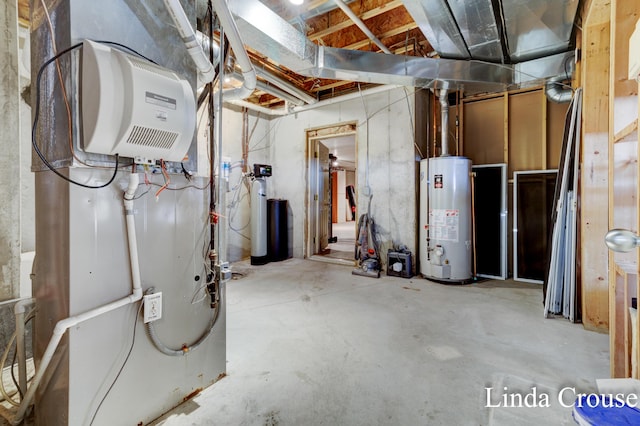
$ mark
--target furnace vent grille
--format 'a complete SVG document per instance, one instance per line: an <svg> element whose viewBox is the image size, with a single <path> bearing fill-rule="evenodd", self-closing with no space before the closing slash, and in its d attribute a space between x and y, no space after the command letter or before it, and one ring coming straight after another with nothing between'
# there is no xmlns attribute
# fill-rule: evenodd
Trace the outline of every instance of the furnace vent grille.
<svg viewBox="0 0 640 426"><path fill-rule="evenodd" d="M134 126L132 131L128 138L126 143L136 145L170 150L179 136L178 133L140 126Z"/></svg>

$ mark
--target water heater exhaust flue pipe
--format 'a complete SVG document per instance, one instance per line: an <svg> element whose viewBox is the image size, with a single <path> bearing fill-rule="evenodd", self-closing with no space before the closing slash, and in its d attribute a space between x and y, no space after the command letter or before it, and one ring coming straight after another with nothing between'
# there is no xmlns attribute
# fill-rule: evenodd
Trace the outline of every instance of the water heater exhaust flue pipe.
<svg viewBox="0 0 640 426"><path fill-rule="evenodd" d="M448 121L449 123L448 114L449 110L448 97L448 90L445 88L441 89L440 88L439 99L441 107L441 156L445 157L449 155L448 148Z"/></svg>

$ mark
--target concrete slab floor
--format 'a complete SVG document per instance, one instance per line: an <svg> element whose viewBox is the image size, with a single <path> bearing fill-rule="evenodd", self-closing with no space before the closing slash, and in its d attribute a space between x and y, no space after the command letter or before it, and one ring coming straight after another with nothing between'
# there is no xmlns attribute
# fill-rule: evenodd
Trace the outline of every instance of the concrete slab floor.
<svg viewBox="0 0 640 426"><path fill-rule="evenodd" d="M465 286L439 285L420 278L406 279L390 277L375 279L351 275L349 267L296 259L254 268L244 261L233 265L233 269L246 275L227 286L228 330L228 376L156 421L154 425L507 425L573 424L570 407L564 407L557 399L563 388L565 405L573 404L575 392L595 392L595 379L609 377L608 336L588 331L563 319L544 319L540 286L513 282L487 281ZM494 407L519 398L537 403L538 407ZM494 388L488 398L486 388Z"/></svg>

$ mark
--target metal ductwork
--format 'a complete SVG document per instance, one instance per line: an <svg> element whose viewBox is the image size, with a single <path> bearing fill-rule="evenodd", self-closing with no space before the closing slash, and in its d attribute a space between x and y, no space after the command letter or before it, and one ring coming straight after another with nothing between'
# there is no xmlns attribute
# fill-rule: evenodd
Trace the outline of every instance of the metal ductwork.
<svg viewBox="0 0 640 426"><path fill-rule="evenodd" d="M272 60L299 74L312 77L383 84L441 88L443 81L449 82L449 89L462 88L468 91L502 91L514 86L529 84L547 77L560 74L568 52L512 66L471 60L436 59L398 55L383 55L372 52L325 47L314 44L303 34L258 0L234 0L229 6L245 42L251 48L266 55ZM460 48L453 57L469 58L469 53ZM480 51L481 42L477 41L473 50ZM464 39L460 36L455 44L451 39L447 43L454 45ZM488 43L495 46L488 52L497 51L497 43ZM496 31L487 39L494 39ZM442 31L442 37L447 35Z"/></svg>
<svg viewBox="0 0 640 426"><path fill-rule="evenodd" d="M566 75L549 78L545 84L545 92L547 99L553 102L558 103L566 103L570 102L573 96L573 90L569 85L562 83L567 79Z"/></svg>
<svg viewBox="0 0 640 426"><path fill-rule="evenodd" d="M467 1L453 0L404 0L405 7L434 48L442 58L483 60L499 63L517 63L569 51L573 25L580 0L471 0Z"/></svg>
<svg viewBox="0 0 640 426"><path fill-rule="evenodd" d="M449 156L448 147L448 124L449 120L448 115L449 110L448 95L448 91L445 87L439 91L439 100L441 107L441 157Z"/></svg>

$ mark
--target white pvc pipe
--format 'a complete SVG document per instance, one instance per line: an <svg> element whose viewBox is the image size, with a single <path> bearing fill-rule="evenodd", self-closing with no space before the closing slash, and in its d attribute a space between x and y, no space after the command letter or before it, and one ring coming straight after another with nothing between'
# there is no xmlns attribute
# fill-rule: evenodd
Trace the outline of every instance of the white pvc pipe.
<svg viewBox="0 0 640 426"><path fill-rule="evenodd" d="M21 423L28 408L31 404L37 389L50 363L62 337L68 329L88 320L141 300L142 294L137 248L133 207L134 195L139 184L139 176L135 173L131 173L129 180L129 184L124 196L124 201L132 280L132 293L128 296L77 315L58 321L55 327L51 338L40 361L40 367L37 371L29 388L15 415L7 415L6 410L0 410L1 414L8 420L10 424L16 426Z"/></svg>
<svg viewBox="0 0 640 426"><path fill-rule="evenodd" d="M243 77L243 86L235 89L225 90L223 93L226 100L240 99L244 99L251 95L255 89L257 80L255 71L245 48L234 20L229 10L225 0L212 0L212 4L214 8L236 58L236 64L241 68Z"/></svg>
<svg viewBox="0 0 640 426"><path fill-rule="evenodd" d="M197 40L195 32L179 0L164 0L165 5L184 42L188 52L198 69L202 84L210 83L215 76L215 70L201 46Z"/></svg>
<svg viewBox="0 0 640 426"><path fill-rule="evenodd" d="M388 85L382 85L359 92L355 92L317 102L313 104L306 105L289 108L287 104L283 107L276 109L271 109L245 101L237 100L228 101L228 103L246 108L270 116L283 116L293 113L302 112L335 104L358 98L361 96L366 96L384 92L401 87L402 86Z"/></svg>
<svg viewBox="0 0 640 426"><path fill-rule="evenodd" d="M320 101L314 104L310 105L306 105L298 107L293 107L291 112L300 112L335 104L358 98L362 96L366 96L384 92L394 89L402 87L403 86L391 85L380 85L366 90L354 92L344 95Z"/></svg>
<svg viewBox="0 0 640 426"><path fill-rule="evenodd" d="M375 36L358 16L341 0L334 0L334 2L350 19L353 23L357 26L368 36L370 40L378 46L383 52L388 54L392 54L392 52Z"/></svg>
<svg viewBox="0 0 640 426"><path fill-rule="evenodd" d="M288 115L290 112L285 100L285 106L277 109L273 109L261 106L247 101L239 100L234 100L228 101L224 101L234 105L244 107L251 110L270 116L281 116Z"/></svg>

